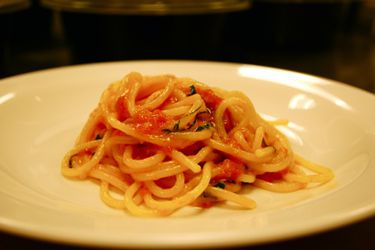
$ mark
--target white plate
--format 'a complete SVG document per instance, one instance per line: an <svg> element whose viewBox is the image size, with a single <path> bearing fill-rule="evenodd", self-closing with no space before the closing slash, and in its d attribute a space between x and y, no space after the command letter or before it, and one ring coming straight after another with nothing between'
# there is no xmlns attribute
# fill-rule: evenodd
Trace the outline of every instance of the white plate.
<svg viewBox="0 0 375 250"><path fill-rule="evenodd" d="M375 210L375 160L375 96L366 92L332 81L308 75L258 66L223 63L182 61L135 61L84 65L46 70L0 80L0 230L52 241L96 246L129 247L210 247L260 243L300 236L329 229L353 222L374 214ZM191 208L183 209L170 218L135 218L122 211L108 208L100 200L98 186L89 181L74 181L66 179L60 175L60 162L64 154L72 145L89 113L96 105L101 93L109 83L120 78L130 71L138 71L145 74L155 74L170 73L179 76L188 76L211 85L244 91L253 101L257 110L266 117L279 117L289 119L291 123L284 131L290 139L294 149L309 159L329 166L334 170L336 177L334 181L322 187L285 194L278 194L260 190L248 194L257 201L258 207L253 210L241 210L234 207L217 207L199 212Z"/></svg>

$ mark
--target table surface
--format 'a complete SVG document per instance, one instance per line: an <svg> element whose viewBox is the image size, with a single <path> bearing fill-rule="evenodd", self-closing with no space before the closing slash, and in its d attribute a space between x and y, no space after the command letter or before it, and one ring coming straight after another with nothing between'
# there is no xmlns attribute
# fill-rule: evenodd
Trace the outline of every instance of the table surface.
<svg viewBox="0 0 375 250"><path fill-rule="evenodd" d="M260 245L252 246L242 246L232 248L234 249L249 249L260 250L279 249L277 250L296 249L312 250L323 249L336 249L345 250L354 249L358 250L367 249L365 250L375 249L375 216L344 227L313 235L300 238ZM0 233L0 240L2 249L26 249L30 250L51 249L61 250L78 249L91 249L83 246L64 245L60 244L25 238L5 233Z"/></svg>

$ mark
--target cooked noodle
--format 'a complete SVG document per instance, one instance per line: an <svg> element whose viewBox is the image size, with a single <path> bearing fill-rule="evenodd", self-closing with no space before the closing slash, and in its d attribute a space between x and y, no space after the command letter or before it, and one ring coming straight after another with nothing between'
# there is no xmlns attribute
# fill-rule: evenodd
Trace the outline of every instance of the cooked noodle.
<svg viewBox="0 0 375 250"><path fill-rule="evenodd" d="M205 208L224 202L231 202L241 207L251 209L256 207L255 201L245 195L238 194L244 185L250 185L275 192L290 192L305 188L310 185L323 184L333 179L333 172L325 167L312 163L293 153L287 138L276 129L273 124L262 119L255 110L250 100L241 92L211 88L190 78L178 78L172 75L146 76L132 72L119 81L110 85L103 93L98 106L91 114L72 149L67 152L62 162L62 174L67 177L82 179L92 178L100 181L100 197L108 206L119 209L125 209L136 216L166 216L187 205L197 206ZM274 124L287 124L286 120L278 120Z"/></svg>

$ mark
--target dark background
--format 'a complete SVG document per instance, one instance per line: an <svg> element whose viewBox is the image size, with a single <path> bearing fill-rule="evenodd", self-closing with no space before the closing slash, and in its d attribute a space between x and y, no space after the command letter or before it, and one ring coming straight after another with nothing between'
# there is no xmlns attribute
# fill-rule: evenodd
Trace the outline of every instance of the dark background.
<svg viewBox="0 0 375 250"><path fill-rule="evenodd" d="M108 61L150 59L179 59L225 61L263 65L298 71L337 80L360 88L375 93L375 1L371 0L304 1L270 0L254 0L249 10L227 13L217 13L194 15L141 15L107 15L76 12L57 11L41 6L38 1L32 1L28 8L12 12L0 13L0 78L36 70L74 64ZM375 218L372 217L361 222L328 232L289 241L258 246L253 249L375 249ZM4 233L0 233L1 249L68 249L71 247L22 238Z"/></svg>
<svg viewBox="0 0 375 250"><path fill-rule="evenodd" d="M292 1L284 0L254 0L248 10L238 12L191 15L140 16L136 15L107 15L76 12L57 11L41 6L38 1L33 1L30 7L19 11L0 14L0 45L1 50L0 65L0 77L4 77L35 70L73 64L107 61L147 59L182 59L228 61L270 66L308 73L344 82L374 92L375 84L375 0Z"/></svg>

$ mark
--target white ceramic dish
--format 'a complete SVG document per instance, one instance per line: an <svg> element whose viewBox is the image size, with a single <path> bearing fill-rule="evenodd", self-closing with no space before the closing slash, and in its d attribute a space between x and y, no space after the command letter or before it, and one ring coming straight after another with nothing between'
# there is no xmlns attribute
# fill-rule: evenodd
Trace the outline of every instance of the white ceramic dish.
<svg viewBox="0 0 375 250"><path fill-rule="evenodd" d="M362 219L375 213L374 179L375 175L375 116L370 114L375 106L374 95L346 85L313 76L282 70L257 66L223 63L182 61L134 61L73 66L41 71L0 80L0 230L41 239L75 244L110 247L166 248L171 247L208 247L252 244L290 238L323 231ZM257 201L258 207L253 210L241 210L234 207L217 207L199 212L189 207L168 218L135 218L125 212L106 207L99 198L98 186L88 181L83 182L68 180L60 175L60 162L65 152L73 143L89 113L96 105L101 93L109 83L120 78L130 71L138 71L145 74L171 73L180 76L188 76L211 85L225 88L242 90L252 99L258 112L267 117L282 117L290 120L290 125L282 130L290 139L294 150L310 159L329 166L334 170L336 177L334 181L322 187L285 194L278 194L257 190L249 194Z"/></svg>

